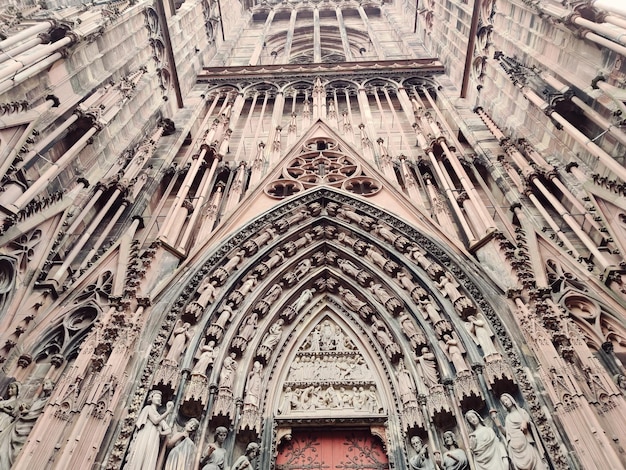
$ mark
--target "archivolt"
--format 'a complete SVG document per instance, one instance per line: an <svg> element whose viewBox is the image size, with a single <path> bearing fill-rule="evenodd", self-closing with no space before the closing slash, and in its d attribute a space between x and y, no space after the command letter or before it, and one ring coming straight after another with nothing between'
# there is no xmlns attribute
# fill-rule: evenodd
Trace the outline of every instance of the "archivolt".
<svg viewBox="0 0 626 470"><path fill-rule="evenodd" d="M394 376L401 374L401 359L417 383L417 391L436 397L428 405L428 412L440 429L456 426L454 416L470 409L494 405L491 393L470 369L483 358L464 327L469 315L482 313L495 332L503 355L486 364L482 376L494 393L513 391L517 382L535 415L537 425L545 421L536 396L523 370L515 348L499 318L507 306L500 306L499 314L485 299L483 292L493 294L493 287L461 267L466 260L388 213L365 202L328 188L319 188L290 199L236 233L213 253L208 253L203 264L192 276L169 311L154 345L164 353L167 348L165 339L182 319L194 323L195 334L180 365L187 370L193 369L195 352L201 344L215 340L219 349L210 378L206 378L205 389L211 384L212 395L189 397L189 377L169 379L163 373L158 354L151 354L143 377L152 377L152 387L147 383L137 391L142 395L151 387L161 388L172 397L176 391L181 411L189 416L209 407L204 423L237 425L236 399L243 397L246 404L246 375L254 373L252 364L257 360L265 364L262 389L271 384L269 397L256 397L256 413L246 431L240 430L240 438L271 440L274 430L267 420L272 415L284 374L274 377L274 371L283 369L303 339L297 333L311 329L297 325L321 302L330 305L334 316L354 325L353 330L363 332L368 356L379 356L377 374L385 373L387 388L381 393L389 414L402 416L401 428L408 433L418 433L435 440L439 437L429 434L421 409L409 410L413 405ZM279 318L285 321L285 329L269 360L261 361L257 350L266 332ZM439 383L427 384L428 378L417 370L416 360L425 346L435 354ZM229 384L228 396L222 396L220 371L232 360L231 353L239 364L236 379ZM444 335L449 335L468 350L465 360L444 355ZM300 312L290 312L290 307L306 288L316 288L315 298ZM242 332L242 324L254 314L260 319L255 334L245 342L235 340ZM398 317L404 312L423 335L410 336ZM404 448L401 434L387 436L395 448ZM204 284L218 293L202 298L198 288ZM430 316L421 301L429 303L435 310ZM454 383L454 400L444 383ZM354 299L346 300L345 289L352 292ZM554 438L543 436L547 444Z"/></svg>

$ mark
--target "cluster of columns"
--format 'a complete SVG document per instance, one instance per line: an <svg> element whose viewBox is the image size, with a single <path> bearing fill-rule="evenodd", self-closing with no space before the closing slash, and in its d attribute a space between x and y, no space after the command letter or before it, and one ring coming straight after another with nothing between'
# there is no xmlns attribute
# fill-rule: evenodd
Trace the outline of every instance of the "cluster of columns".
<svg viewBox="0 0 626 470"><path fill-rule="evenodd" d="M273 8L269 11L261 31L257 45L253 51L249 61L249 65L260 65L266 61L273 64L288 64L292 55L295 32L299 25L298 20L299 7L293 7L291 11L284 44L271 44L271 50L267 51L268 56L263 54L267 42L267 38L276 14L279 10ZM323 44L334 44L335 38L325 38L322 31L328 20L320 17L320 9L316 7L312 9L313 46L312 55L314 63L321 63ZM345 61L351 61L355 59L350 43L357 44L362 41L350 37L343 12L341 7L337 6L335 10L336 25L338 29ZM374 50L368 56L382 61L386 58L378 37L363 6L359 5L352 8L357 11L369 38L369 42ZM310 21L307 14L306 24L303 22L302 27L309 27ZM299 54L306 51L295 51Z"/></svg>

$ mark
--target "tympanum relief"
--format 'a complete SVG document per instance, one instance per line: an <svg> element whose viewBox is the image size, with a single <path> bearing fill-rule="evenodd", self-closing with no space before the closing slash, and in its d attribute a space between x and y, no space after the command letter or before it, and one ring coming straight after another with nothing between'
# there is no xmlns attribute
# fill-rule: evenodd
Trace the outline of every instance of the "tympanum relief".
<svg viewBox="0 0 626 470"><path fill-rule="evenodd" d="M363 355L338 324L328 317L316 325L306 338L290 364L276 412L280 416L297 417L323 414L327 413L348 415L357 414L378 414L383 412L374 376Z"/></svg>

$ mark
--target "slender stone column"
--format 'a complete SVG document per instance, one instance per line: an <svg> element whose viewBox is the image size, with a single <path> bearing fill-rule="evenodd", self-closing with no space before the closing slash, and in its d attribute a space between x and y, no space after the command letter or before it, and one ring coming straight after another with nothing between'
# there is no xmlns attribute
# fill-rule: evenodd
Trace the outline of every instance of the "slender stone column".
<svg viewBox="0 0 626 470"><path fill-rule="evenodd" d="M66 274L68 269L76 257L96 230L106 215L109 210L117 201L117 199L125 188L118 187L105 204L99 211L89 225L80 238L75 244L71 251L67 255L62 265L58 269L56 274L51 278L59 284Z"/></svg>
<svg viewBox="0 0 626 470"><path fill-rule="evenodd" d="M166 219L165 224L161 231L161 238L169 243L174 244L180 229L178 222L181 216L187 211L183 208L183 204L187 195L208 151L206 140L200 153L193 156L193 162L191 167L187 172Z"/></svg>
<svg viewBox="0 0 626 470"><path fill-rule="evenodd" d="M251 56L249 63L251 65L260 65L260 60L261 54L265 45L265 41L268 30L269 31L275 12L272 8L269 13L266 20L263 30L260 36L257 40L257 44Z"/></svg>
<svg viewBox="0 0 626 470"><path fill-rule="evenodd" d="M297 15L297 10L294 8L291 12L290 21L286 39L284 49L283 58L281 62L285 64L289 63L295 28Z"/></svg>
<svg viewBox="0 0 626 470"><path fill-rule="evenodd" d="M626 46L626 30L624 30L618 26L601 23L597 23L586 19L576 14L569 19L574 23L587 29L599 34L604 37L614 42L623 46Z"/></svg>
<svg viewBox="0 0 626 470"><path fill-rule="evenodd" d="M16 212L20 210L27 203L37 194L47 186L74 158L89 142L92 137L101 127L98 125L94 125L65 153L44 172L33 184L30 188L26 191L14 202L9 206Z"/></svg>
<svg viewBox="0 0 626 470"><path fill-rule="evenodd" d="M313 25L314 29L314 42L313 40L314 63L321 63L321 40L320 21L319 10L316 6L313 11L314 17Z"/></svg>
<svg viewBox="0 0 626 470"><path fill-rule="evenodd" d="M67 36L51 44L40 46L30 50L28 54L22 54L14 57L9 61L5 62L0 68L0 82L6 80L17 72L34 64L45 57L55 53L55 52L64 47L71 44L75 39L71 36Z"/></svg>
<svg viewBox="0 0 626 470"><path fill-rule="evenodd" d="M611 171L623 181L626 181L626 170L623 166L575 127L561 115L555 111L549 111L549 105L539 96L533 91L523 86L522 91L529 101L542 110L547 111L550 117L560 124L564 130L600 161L605 167Z"/></svg>
<svg viewBox="0 0 626 470"><path fill-rule="evenodd" d="M36 125L40 122L41 116L52 108L54 106L59 104L55 97L51 97L33 110L37 113L37 117L30 121L27 127L22 134L22 138L18 142L13 142L6 155L0 154L2 158L2 163L0 163L0 177L4 176L13 163L20 149L27 139L32 133Z"/></svg>
<svg viewBox="0 0 626 470"><path fill-rule="evenodd" d="M363 7L359 5L358 10L359 14L367 30L369 38L375 50L378 60L384 60L385 56L378 42L377 36L370 24L369 19Z"/></svg>
<svg viewBox="0 0 626 470"><path fill-rule="evenodd" d="M345 24L342 13L341 9L338 5L335 9L337 21L339 26L339 29L343 47L345 57L345 61L349 62L353 60L353 58L346 29Z"/></svg>
<svg viewBox="0 0 626 470"><path fill-rule="evenodd" d="M40 72L48 68L63 56L61 52L56 52L45 59L17 73L8 79L5 79L0 85L0 93L4 93L28 79L35 76Z"/></svg>
<svg viewBox="0 0 626 470"><path fill-rule="evenodd" d="M41 33L46 32L54 25L54 21L43 21L27 28L11 36L4 40L0 41L0 51L7 51L11 47L19 42Z"/></svg>
<svg viewBox="0 0 626 470"><path fill-rule="evenodd" d="M45 34L41 34L27 41L16 46L5 52L0 51L0 64L5 62L43 43L46 36Z"/></svg>
<svg viewBox="0 0 626 470"><path fill-rule="evenodd" d="M22 162L15 167L20 168L28 165L36 156L38 154L53 145L60 139L62 135L72 124L78 120L79 114L75 113L67 119L49 134L35 144L34 148L27 153L23 158Z"/></svg>
<svg viewBox="0 0 626 470"><path fill-rule="evenodd" d="M215 173L218 164L221 159L219 158L213 158L209 171L205 173L193 205L193 209L187 222L185 230L182 236L176 245L179 250L184 251L189 240L194 230L197 221L201 213L202 207L212 186Z"/></svg>

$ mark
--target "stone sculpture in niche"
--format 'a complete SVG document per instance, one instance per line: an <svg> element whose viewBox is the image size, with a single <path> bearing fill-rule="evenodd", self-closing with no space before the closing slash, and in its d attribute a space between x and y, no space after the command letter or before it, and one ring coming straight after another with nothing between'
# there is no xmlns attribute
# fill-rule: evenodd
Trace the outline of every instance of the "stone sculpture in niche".
<svg viewBox="0 0 626 470"><path fill-rule="evenodd" d="M263 366L260 362L255 361L252 369L248 375L244 391L243 408L240 424L241 429L249 428L255 430L259 416L259 406L261 397L262 385L262 376Z"/></svg>
<svg viewBox="0 0 626 470"><path fill-rule="evenodd" d="M30 405L24 404L20 404L14 408L15 420L11 423L0 432L0 469L5 470L9 470L12 466L17 456L24 445L39 416L42 414L47 403L54 388L54 383L46 378L43 383L40 395Z"/></svg>
<svg viewBox="0 0 626 470"><path fill-rule="evenodd" d="M398 389L403 407L412 406L417 406L417 394L415 384L411 375L405 366L403 359L400 359L396 374L398 381Z"/></svg>
<svg viewBox="0 0 626 470"><path fill-rule="evenodd" d="M477 470L509 470L509 460L504 445L493 430L485 425L483 420L475 410L469 410L465 416L467 421L472 429L469 435L469 441L470 449L474 458L475 466Z"/></svg>
<svg viewBox="0 0 626 470"><path fill-rule="evenodd" d="M458 447L458 446L455 434L451 431L446 431L443 435L443 440L446 450L440 458L435 457L437 465L442 468L442 470L470 470L468 458L464 450Z"/></svg>
<svg viewBox="0 0 626 470"><path fill-rule="evenodd" d="M179 365L180 357L185 349L186 344L192 336L193 332L189 323L183 323L179 320L177 327L174 330L169 342L170 348L164 360L173 364Z"/></svg>
<svg viewBox="0 0 626 470"><path fill-rule="evenodd" d="M428 453L428 449L427 445L424 445L421 438L418 436L411 436L411 445L416 454L409 459L409 470L435 470L435 466Z"/></svg>
<svg viewBox="0 0 626 470"><path fill-rule="evenodd" d="M280 340L282 335L284 320L279 318L275 323L271 325L268 331L264 336L260 345L257 350L257 357L262 358L266 363L269 359L274 349Z"/></svg>
<svg viewBox="0 0 626 470"><path fill-rule="evenodd" d="M480 313L475 316L473 315L469 315L465 324L466 328L471 335L477 345L481 347L483 352L483 356L487 357L495 354L499 354L493 343L493 334L489 328L485 319Z"/></svg>
<svg viewBox="0 0 626 470"><path fill-rule="evenodd" d="M548 470L539 451L540 442L537 438L537 432L527 412L519 406L510 394L506 393L501 395L500 400L501 403L507 411L504 428L509 458L515 470Z"/></svg>
<svg viewBox="0 0 626 470"><path fill-rule="evenodd" d="M235 353L232 353L225 358L220 373L218 387L218 394L213 409L213 415L216 416L220 414L226 416L230 415L234 403L232 386L236 377L237 362Z"/></svg>
<svg viewBox="0 0 626 470"><path fill-rule="evenodd" d="M252 460L256 459L259 453L259 445L253 442L248 444L244 455L240 456L235 462L231 468L231 470L245 470L253 468Z"/></svg>
<svg viewBox="0 0 626 470"><path fill-rule="evenodd" d="M433 387L439 384L440 380L437 366L435 354L430 351L428 347L424 346L421 350L421 355L417 357L418 372L423 380L425 385L429 388Z"/></svg>
<svg viewBox="0 0 626 470"><path fill-rule="evenodd" d="M448 334L445 334L440 342L440 344L448 359L453 365L457 373L470 371L463 356L464 350L460 342L455 338Z"/></svg>
<svg viewBox="0 0 626 470"><path fill-rule="evenodd" d="M216 285L216 281L207 277L202 281L197 290L199 296L196 300L191 302L186 308L185 312L193 317L196 322L202 315L207 306L214 300L218 292Z"/></svg>
<svg viewBox="0 0 626 470"><path fill-rule="evenodd" d="M171 448L165 463L164 470L185 470L193 467L197 448L190 436L199 428L199 421L195 418L191 418L185 425L184 430L172 434L166 441L166 447Z"/></svg>
<svg viewBox="0 0 626 470"><path fill-rule="evenodd" d="M213 365L216 357L217 357L218 351L215 347L215 341L211 340L202 345L199 350L200 353L198 359L191 372L192 375L200 375L206 377L206 373L209 367Z"/></svg>
<svg viewBox="0 0 626 470"><path fill-rule="evenodd" d="M397 318L401 326L403 333L409 338L411 345L415 351L421 346L427 344L426 336L416 325L411 319L411 318L405 311Z"/></svg>
<svg viewBox="0 0 626 470"><path fill-rule="evenodd" d="M161 405L162 401L162 393L158 390L152 390L148 397L148 404L144 407L140 413L135 426L137 430L130 447L127 461L124 470L151 470L155 468L157 463L159 452L161 436L171 434L171 429L164 420L171 412L174 406L173 402L168 402L164 412L160 413L158 409Z"/></svg>
<svg viewBox="0 0 626 470"><path fill-rule="evenodd" d="M226 459L226 451L223 446L225 440L227 436L228 432L227 428L221 426L216 428L214 442L207 446L201 460L202 470L223 470L227 467L225 465Z"/></svg>
<svg viewBox="0 0 626 470"><path fill-rule="evenodd" d="M13 421L17 414L18 410L18 405L19 393L21 384L16 381L9 383L7 390L7 398L0 401L0 433L6 429Z"/></svg>
<svg viewBox="0 0 626 470"><path fill-rule="evenodd" d="M384 323L380 320L373 316L372 321L370 329L375 335L379 343L380 343L389 359L394 360L401 355L401 351L399 347L393 340L389 331Z"/></svg>
<svg viewBox="0 0 626 470"><path fill-rule="evenodd" d="M241 352L245 351L249 342L252 340L256 331L258 320L258 315L254 312L246 317L243 322L239 329L237 336L233 339L232 344L232 348Z"/></svg>

